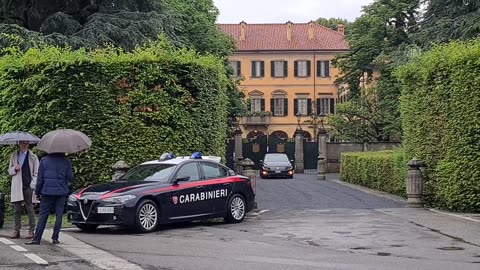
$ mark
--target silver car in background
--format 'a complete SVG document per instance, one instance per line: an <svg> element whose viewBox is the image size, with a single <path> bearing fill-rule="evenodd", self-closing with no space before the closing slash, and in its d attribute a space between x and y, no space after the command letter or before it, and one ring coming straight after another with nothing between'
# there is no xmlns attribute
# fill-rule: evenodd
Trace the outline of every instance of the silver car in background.
<svg viewBox="0 0 480 270"><path fill-rule="evenodd" d="M293 165L293 161L289 160L287 155L283 153L267 153L264 158L261 162L260 178L271 178L275 177L284 178L293 178L294 169Z"/></svg>

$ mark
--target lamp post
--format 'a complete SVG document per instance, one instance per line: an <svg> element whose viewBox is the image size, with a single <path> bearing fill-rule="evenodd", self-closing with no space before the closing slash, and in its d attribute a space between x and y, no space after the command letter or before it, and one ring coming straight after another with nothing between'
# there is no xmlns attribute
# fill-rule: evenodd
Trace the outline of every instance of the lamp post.
<svg viewBox="0 0 480 270"><path fill-rule="evenodd" d="M327 134L328 134L324 126L324 119L325 115L323 114L319 114L320 122L320 126L318 132L318 141L319 153L317 165L317 173L318 171L317 179L320 180L325 180L326 178L325 174L326 174L327 149L326 140Z"/></svg>
<svg viewBox="0 0 480 270"><path fill-rule="evenodd" d="M297 121L297 126L296 131L301 130L302 130L300 123L302 114L299 112L298 111L296 115Z"/></svg>
<svg viewBox="0 0 480 270"><path fill-rule="evenodd" d="M298 173L304 173L304 158L303 139L304 133L300 124L302 114L299 112L296 114L297 118L297 127L294 134L295 134L295 172Z"/></svg>

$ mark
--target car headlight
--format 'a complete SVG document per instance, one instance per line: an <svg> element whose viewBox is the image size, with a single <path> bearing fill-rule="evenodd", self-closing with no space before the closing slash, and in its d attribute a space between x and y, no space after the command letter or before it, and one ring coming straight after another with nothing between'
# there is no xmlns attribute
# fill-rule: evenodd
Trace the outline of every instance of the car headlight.
<svg viewBox="0 0 480 270"><path fill-rule="evenodd" d="M69 202L76 202L77 201L77 197L76 196L72 194L72 195L69 196L68 199Z"/></svg>
<svg viewBox="0 0 480 270"><path fill-rule="evenodd" d="M137 197L133 195L122 195L120 196L116 196L103 199L101 200L105 202L120 203L124 203Z"/></svg>

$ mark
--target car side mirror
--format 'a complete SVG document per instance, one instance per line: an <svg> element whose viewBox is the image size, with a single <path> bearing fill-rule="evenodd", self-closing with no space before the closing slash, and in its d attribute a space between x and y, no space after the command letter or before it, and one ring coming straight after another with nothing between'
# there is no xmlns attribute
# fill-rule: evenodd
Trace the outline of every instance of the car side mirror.
<svg viewBox="0 0 480 270"><path fill-rule="evenodd" d="M294 160L290 160L291 163L294 164Z"/></svg>
<svg viewBox="0 0 480 270"><path fill-rule="evenodd" d="M236 175L235 171L231 169L229 169L229 175L232 176Z"/></svg>
<svg viewBox="0 0 480 270"><path fill-rule="evenodd" d="M190 176L184 175L180 175L174 180L173 184L176 185L178 185L178 181L179 182L189 181L190 180Z"/></svg>
<svg viewBox="0 0 480 270"><path fill-rule="evenodd" d="M258 161L261 163L259 164L263 164L263 160Z"/></svg>

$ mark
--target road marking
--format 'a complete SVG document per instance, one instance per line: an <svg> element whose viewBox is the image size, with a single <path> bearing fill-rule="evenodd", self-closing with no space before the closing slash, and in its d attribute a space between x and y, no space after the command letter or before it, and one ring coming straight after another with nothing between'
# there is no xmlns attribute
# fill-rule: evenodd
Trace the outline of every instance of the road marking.
<svg viewBox="0 0 480 270"><path fill-rule="evenodd" d="M468 217L456 214L446 212L437 210L435 209L429 209L430 211L438 213L452 216L456 217L461 218L472 221L477 222L477 223L480 222L480 220L478 219Z"/></svg>
<svg viewBox="0 0 480 270"><path fill-rule="evenodd" d="M31 253L24 253L25 256L33 261L38 264L43 265L48 265L48 262L36 255Z"/></svg>
<svg viewBox="0 0 480 270"><path fill-rule="evenodd" d="M11 245L9 246L17 251L24 252L28 251L26 249L18 245Z"/></svg>
<svg viewBox="0 0 480 270"><path fill-rule="evenodd" d="M58 246L83 259L89 262L102 269L113 270L141 270L143 269L139 266L121 258L83 242L65 233L61 233L59 239L61 243ZM52 241L48 237L53 234L50 228L49 230L45 230L42 239L46 241Z"/></svg>
<svg viewBox="0 0 480 270"><path fill-rule="evenodd" d="M11 245L15 244L15 243L5 238L0 238L0 242L1 242L7 245Z"/></svg>
<svg viewBox="0 0 480 270"><path fill-rule="evenodd" d="M261 210L257 213L260 214L270 211L269 209L264 209L266 210Z"/></svg>

